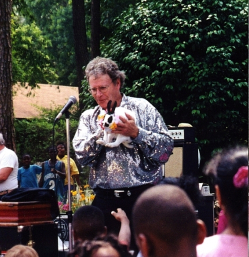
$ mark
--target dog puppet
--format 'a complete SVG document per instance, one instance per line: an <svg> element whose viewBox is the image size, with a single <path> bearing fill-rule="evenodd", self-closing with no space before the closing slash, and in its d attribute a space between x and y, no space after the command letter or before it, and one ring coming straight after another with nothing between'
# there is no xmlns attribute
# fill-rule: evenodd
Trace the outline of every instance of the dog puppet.
<svg viewBox="0 0 249 257"><path fill-rule="evenodd" d="M122 142L127 148L133 148L133 146L131 143L131 138L120 134L115 134L111 132L116 128L118 123L122 121L118 118L121 116L126 119L126 113L130 115L135 119L135 114L131 111L122 107L115 107L117 106L117 102L115 100L113 107L111 108L112 101L110 100L107 105L107 110L102 110L98 117L98 122L101 127L104 131L104 135L103 139L99 139L95 142L102 145L103 145L107 147L111 147L111 148L119 146Z"/></svg>

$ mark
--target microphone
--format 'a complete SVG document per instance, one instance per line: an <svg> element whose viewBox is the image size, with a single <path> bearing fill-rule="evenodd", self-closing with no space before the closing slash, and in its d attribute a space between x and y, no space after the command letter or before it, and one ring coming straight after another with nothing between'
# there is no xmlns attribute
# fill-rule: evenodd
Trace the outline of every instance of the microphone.
<svg viewBox="0 0 249 257"><path fill-rule="evenodd" d="M70 96L68 101L57 116L56 117L54 121L55 122L57 122L65 112L67 112L70 107L77 102L77 100L75 96Z"/></svg>

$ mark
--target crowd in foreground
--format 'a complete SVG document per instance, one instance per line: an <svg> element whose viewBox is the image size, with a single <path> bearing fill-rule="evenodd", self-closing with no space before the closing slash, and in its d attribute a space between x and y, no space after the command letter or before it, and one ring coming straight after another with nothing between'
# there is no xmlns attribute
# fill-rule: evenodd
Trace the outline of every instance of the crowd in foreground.
<svg viewBox="0 0 249 257"><path fill-rule="evenodd" d="M119 257L134 256L132 249L130 249L130 236L133 230L139 251L135 256L145 257L153 256L160 257L183 257L208 257L233 256L248 257L247 204L248 174L248 150L245 148L238 147L227 149L215 155L205 168L205 173L214 179L216 194L221 207L227 220L226 226L221 233L206 238L206 230L204 222L199 220L196 214L193 198L189 195L187 190L174 183L165 182L148 189L140 195L134 206L132 215L133 225L131 229L129 220L124 211L120 208L110 214L121 223L120 230L118 235L113 235L108 232L108 228L105 225L104 216L101 210L94 206L84 206L78 209L74 215L72 225L74 244L74 251L67 256L74 257L76 256L81 257ZM29 247L17 245L7 252L6 257L21 256L38 256L37 252Z"/></svg>

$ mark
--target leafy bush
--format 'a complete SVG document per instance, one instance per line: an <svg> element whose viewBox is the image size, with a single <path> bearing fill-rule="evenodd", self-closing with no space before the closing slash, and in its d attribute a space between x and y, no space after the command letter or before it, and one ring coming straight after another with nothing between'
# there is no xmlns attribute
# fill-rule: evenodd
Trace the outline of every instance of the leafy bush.
<svg viewBox="0 0 249 257"><path fill-rule="evenodd" d="M55 81L58 77L55 72L54 68L52 68L52 63L51 59L48 55L48 49L52 43L42 35L42 31L37 27L35 23L25 24L24 17L12 16L11 25L12 51L13 80L15 84L17 82L22 82L23 85L28 82L31 87L37 86L37 82L42 83L50 83Z"/></svg>
<svg viewBox="0 0 249 257"><path fill-rule="evenodd" d="M62 107L58 107L53 110L42 108L40 110L41 114L39 118L29 119L15 119L14 123L15 127L16 137L16 148L20 166L22 165L21 159L23 154L28 153L32 156L32 163L40 163L44 161L49 159L48 147L52 146L53 142L53 135L55 145L57 141L62 141L66 143L67 140L66 135L66 123L64 117L59 120L54 127L54 120L57 115L60 111ZM87 167L82 168L77 162L75 158L75 154L71 144L73 138L78 126L79 116L80 116L79 111L77 107L73 106L71 109L71 113L69 121L70 133L70 157L75 160L81 175L80 174L81 181L85 184L87 183L88 177L89 168Z"/></svg>
<svg viewBox="0 0 249 257"><path fill-rule="evenodd" d="M128 95L147 98L161 112L167 124L174 125L184 122L190 123L195 127L203 161L210 157L210 153L215 149L238 143L247 144L247 5L246 1L236 0L223 1L217 0L179 0L147 1L143 0L134 7L124 12L116 20L119 29L115 33L109 45L105 50L105 55L117 61L121 69L126 70L127 80L124 92Z"/></svg>
<svg viewBox="0 0 249 257"><path fill-rule="evenodd" d="M45 117L30 119L15 119L16 142L17 152L20 159L24 153L28 153L32 155L32 162L41 162L49 158L48 152L47 148L53 144L53 133L54 131L54 143L60 140L66 142L66 128L65 121L62 119L58 121L55 126L53 131L53 120L49 119ZM78 120L74 120L70 119L70 137L71 141L74 135L78 125ZM74 157L74 151L70 152Z"/></svg>

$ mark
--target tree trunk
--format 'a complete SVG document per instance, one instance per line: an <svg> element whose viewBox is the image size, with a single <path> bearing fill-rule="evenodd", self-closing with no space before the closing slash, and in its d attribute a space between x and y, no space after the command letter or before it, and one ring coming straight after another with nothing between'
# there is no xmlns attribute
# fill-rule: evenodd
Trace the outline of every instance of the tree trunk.
<svg viewBox="0 0 249 257"><path fill-rule="evenodd" d="M14 117L13 110L12 82L12 75L11 52L11 47L10 24L11 20L12 0L0 0L0 131L3 135L5 139L7 147L15 150L14 132L13 115Z"/></svg>
<svg viewBox="0 0 249 257"><path fill-rule="evenodd" d="M100 56L100 0L92 0L91 5L91 57L94 58L98 56Z"/></svg>
<svg viewBox="0 0 249 257"><path fill-rule="evenodd" d="M86 66L89 60L89 57L87 49L87 39L86 32L85 19L85 15L84 0L73 0L72 2L73 16L73 21L74 43L75 51L77 74L77 85L79 89L79 96L81 99L81 94L83 91L81 84L82 84L82 80L84 79L84 75L83 66ZM83 108L83 105L81 100L80 99L79 106L79 107L82 112Z"/></svg>

